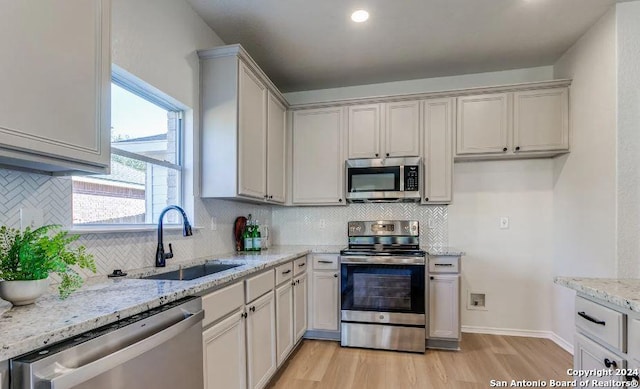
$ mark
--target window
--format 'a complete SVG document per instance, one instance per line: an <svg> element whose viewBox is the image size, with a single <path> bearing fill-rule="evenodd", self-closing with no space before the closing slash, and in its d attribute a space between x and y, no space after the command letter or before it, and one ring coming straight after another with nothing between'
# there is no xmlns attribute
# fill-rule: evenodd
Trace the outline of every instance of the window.
<svg viewBox="0 0 640 389"><path fill-rule="evenodd" d="M183 112L165 101L162 97L151 94L140 88L138 84L119 79L115 74L111 88L111 174L73 177L73 223L78 226L124 224L147 224L156 222L162 209L171 204L182 205L182 170L181 149ZM166 219L168 223L178 222L176 213L168 213Z"/></svg>

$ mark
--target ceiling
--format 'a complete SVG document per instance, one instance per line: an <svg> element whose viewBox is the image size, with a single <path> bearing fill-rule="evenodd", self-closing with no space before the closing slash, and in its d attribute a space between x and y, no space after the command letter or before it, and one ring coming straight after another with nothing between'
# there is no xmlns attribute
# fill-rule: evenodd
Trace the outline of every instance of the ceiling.
<svg viewBox="0 0 640 389"><path fill-rule="evenodd" d="M282 92L319 89L411 79L424 78L550 65L614 4L614 0L307 0L187 0L215 32L228 44L241 43ZM350 14L361 7L372 15L367 22L357 24L350 20Z"/></svg>

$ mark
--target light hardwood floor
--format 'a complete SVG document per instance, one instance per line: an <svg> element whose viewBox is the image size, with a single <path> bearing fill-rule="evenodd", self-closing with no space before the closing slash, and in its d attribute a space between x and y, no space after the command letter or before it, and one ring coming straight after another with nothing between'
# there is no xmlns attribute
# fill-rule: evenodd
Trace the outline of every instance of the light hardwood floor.
<svg viewBox="0 0 640 389"><path fill-rule="evenodd" d="M305 340L289 361L271 382L267 389L366 389L453 388L488 388L491 380L551 380L570 380L565 371L572 366L572 356L550 340L534 338L473 334L464 333L460 352L427 350L425 354L417 354L348 348L341 348L338 342Z"/></svg>

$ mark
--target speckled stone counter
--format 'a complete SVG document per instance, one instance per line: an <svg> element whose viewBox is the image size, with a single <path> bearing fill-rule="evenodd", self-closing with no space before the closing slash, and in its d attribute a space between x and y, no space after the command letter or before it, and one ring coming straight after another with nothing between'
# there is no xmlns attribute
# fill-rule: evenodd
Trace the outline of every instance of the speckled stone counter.
<svg viewBox="0 0 640 389"><path fill-rule="evenodd" d="M0 303L0 312L4 311L0 317L0 362L73 336L182 298L217 288L247 276L278 265L313 251L326 252L340 252L333 247L291 246L289 247L276 247L260 253L232 253L173 264L161 269L153 268L140 269L128 272L127 278L111 279L104 277L96 277L88 280L84 286L65 300L60 300L56 294L50 293L38 299L35 304L13 308L5 302ZM197 264L201 264L208 260L214 260L220 263L233 263L241 266L221 272L189 281L145 280L134 278L141 276L165 272Z"/></svg>
<svg viewBox="0 0 640 389"><path fill-rule="evenodd" d="M464 256L465 252L459 249L451 247L434 247L426 249L425 250L428 255L437 256Z"/></svg>
<svg viewBox="0 0 640 389"><path fill-rule="evenodd" d="M558 284L574 290L587 296L603 300L624 309L640 312L640 279L619 279L589 278L554 277L554 282Z"/></svg>

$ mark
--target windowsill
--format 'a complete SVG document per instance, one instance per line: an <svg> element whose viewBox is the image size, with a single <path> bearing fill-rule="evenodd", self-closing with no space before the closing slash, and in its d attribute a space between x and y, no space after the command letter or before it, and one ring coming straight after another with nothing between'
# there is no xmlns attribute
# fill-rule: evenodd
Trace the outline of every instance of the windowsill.
<svg viewBox="0 0 640 389"><path fill-rule="evenodd" d="M64 230L72 234L80 235L85 234L107 234L126 233L149 232L157 232L157 225L147 225L114 225L78 226L73 226ZM163 231L182 231L182 224L175 224L169 225L165 224L163 227ZM192 226L192 230L199 230L204 229L204 227Z"/></svg>

